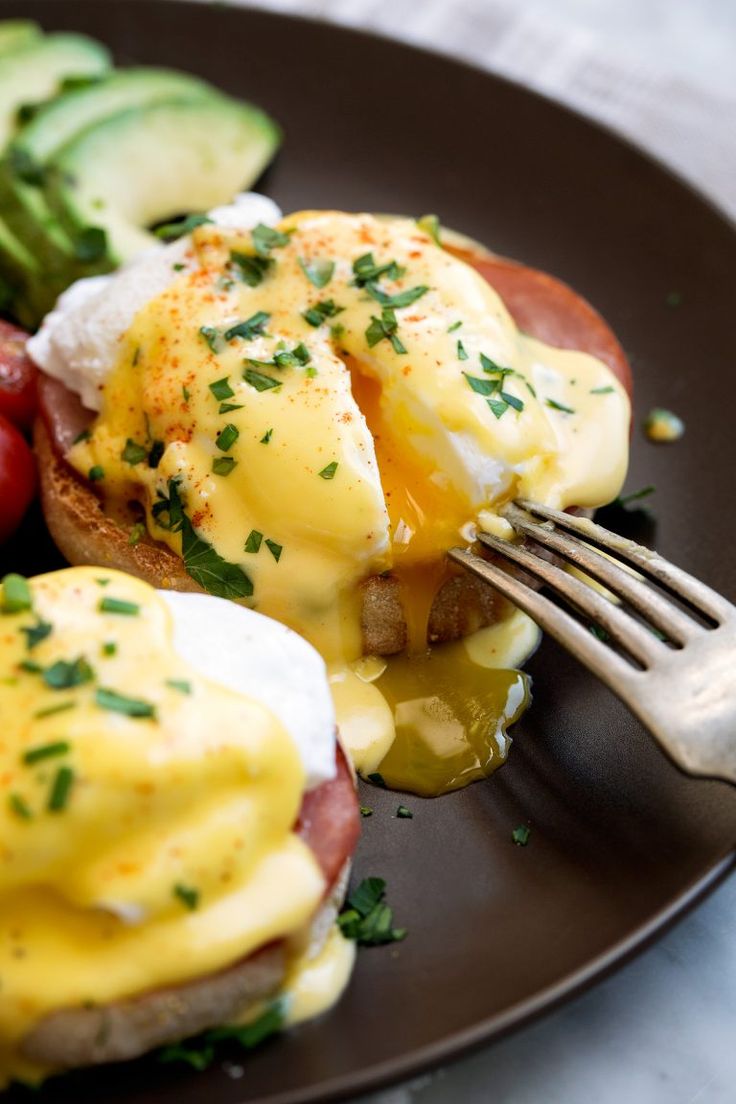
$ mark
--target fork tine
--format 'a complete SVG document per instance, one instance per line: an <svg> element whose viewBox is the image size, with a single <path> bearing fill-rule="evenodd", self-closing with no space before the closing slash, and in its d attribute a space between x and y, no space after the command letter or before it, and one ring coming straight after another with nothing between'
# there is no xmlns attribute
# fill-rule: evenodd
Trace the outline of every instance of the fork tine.
<svg viewBox="0 0 736 1104"><path fill-rule="evenodd" d="M666 646L630 616L590 587L555 565L520 546L486 533L478 533L478 539L482 544L536 576L584 614L604 628L609 636L645 668L650 667L662 653Z"/></svg>
<svg viewBox="0 0 736 1104"><path fill-rule="evenodd" d="M634 609L674 642L681 645L703 631L703 627L655 591L597 551L585 544L578 538L565 535L532 518L530 514L511 504L503 510L504 518L509 521L516 531L532 538L536 542L558 553L607 587L613 593L624 600Z"/></svg>
<svg viewBox="0 0 736 1104"><path fill-rule="evenodd" d="M617 692L641 676L629 663L605 645L563 609L519 579L502 570L499 566L464 549L454 548L447 553L449 557L491 585L510 601L525 612L546 632L560 643L605 683Z"/></svg>
<svg viewBox="0 0 736 1104"><path fill-rule="evenodd" d="M652 550L611 532L589 520L565 513L525 499L519 499L515 504L535 516L552 521L559 527L615 553L677 597L719 624L733 612L733 606L719 594L683 570L675 566Z"/></svg>

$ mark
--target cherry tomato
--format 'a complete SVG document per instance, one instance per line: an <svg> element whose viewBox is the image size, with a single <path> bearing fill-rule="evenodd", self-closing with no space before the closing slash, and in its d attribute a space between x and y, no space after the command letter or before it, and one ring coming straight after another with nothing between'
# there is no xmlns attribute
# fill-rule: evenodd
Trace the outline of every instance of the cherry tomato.
<svg viewBox="0 0 736 1104"><path fill-rule="evenodd" d="M34 496L36 485L36 469L32 452L19 430L0 413L0 541L6 539L17 528Z"/></svg>
<svg viewBox="0 0 736 1104"><path fill-rule="evenodd" d="M35 416L37 406L36 385L38 370L25 352L25 347L28 336L26 332L6 321L0 319L0 413L22 428L29 428Z"/></svg>

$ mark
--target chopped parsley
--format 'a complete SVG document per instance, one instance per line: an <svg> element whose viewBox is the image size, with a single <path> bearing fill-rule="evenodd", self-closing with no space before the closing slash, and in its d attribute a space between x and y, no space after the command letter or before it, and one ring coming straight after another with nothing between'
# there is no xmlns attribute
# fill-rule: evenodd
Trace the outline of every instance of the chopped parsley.
<svg viewBox="0 0 736 1104"><path fill-rule="evenodd" d="M280 387L284 382L250 367L244 370L243 379L259 392Z"/></svg>
<svg viewBox="0 0 736 1104"><path fill-rule="evenodd" d="M221 415L238 410L243 408L243 404L237 404L224 402L219 405L218 413Z"/></svg>
<svg viewBox="0 0 736 1104"><path fill-rule="evenodd" d="M42 675L44 683L51 689L68 689L92 681L94 677L93 669L84 657L80 656L72 661L59 660L43 670Z"/></svg>
<svg viewBox="0 0 736 1104"><path fill-rule="evenodd" d="M29 651L34 648L51 634L53 627L51 623L37 619L36 624L32 626L27 626L21 627L20 631L26 635L26 645Z"/></svg>
<svg viewBox="0 0 736 1104"><path fill-rule="evenodd" d="M61 766L56 773L51 788L47 805L48 811L53 812L61 812L66 807L74 780L74 772L72 768L68 766Z"/></svg>
<svg viewBox="0 0 736 1104"><path fill-rule="evenodd" d="M270 317L269 313L262 311L258 311L247 319L229 328L224 334L225 340L229 341L237 337L248 340L264 334L264 328Z"/></svg>
<svg viewBox="0 0 736 1104"><path fill-rule="evenodd" d="M22 755L22 762L26 765L33 765L44 760L68 753L70 749L69 743L65 741L57 741L48 744L29 749Z"/></svg>
<svg viewBox="0 0 736 1104"><path fill-rule="evenodd" d="M311 361L311 354L302 341L291 350L280 350L274 355L273 364L278 368L283 368L291 366L305 366Z"/></svg>
<svg viewBox="0 0 736 1104"><path fill-rule="evenodd" d="M413 819L413 812L406 806L402 804L397 807L396 814L397 819Z"/></svg>
<svg viewBox="0 0 736 1104"><path fill-rule="evenodd" d="M502 367L485 354L481 352L479 357L483 371L489 374L504 376L509 374L513 374L513 369Z"/></svg>
<svg viewBox="0 0 736 1104"><path fill-rule="evenodd" d="M359 808L361 817L366 818L372 816L373 812L372 808L361 805Z"/></svg>
<svg viewBox="0 0 736 1104"><path fill-rule="evenodd" d="M457 356L458 360L463 361L468 360L468 354L466 350L462 341L458 338L456 346Z"/></svg>
<svg viewBox="0 0 736 1104"><path fill-rule="evenodd" d="M217 457L213 459L212 466L212 473L219 476L228 476L232 471L238 462L232 457Z"/></svg>
<svg viewBox="0 0 736 1104"><path fill-rule="evenodd" d="M596 388L590 390L590 394L602 395L603 394L613 393L615 389L611 386L605 386Z"/></svg>
<svg viewBox="0 0 736 1104"><path fill-rule="evenodd" d="M260 549L263 538L263 533L252 529L245 543L244 550L247 553L257 553Z"/></svg>
<svg viewBox="0 0 736 1104"><path fill-rule="evenodd" d="M449 326L446 333L451 333L456 331L461 328L463 324L462 320L459 320Z"/></svg>
<svg viewBox="0 0 736 1104"><path fill-rule="evenodd" d="M172 679L166 679L166 685L184 695L190 695L192 691L190 682L186 680Z"/></svg>
<svg viewBox="0 0 736 1104"><path fill-rule="evenodd" d="M8 798L8 803L11 810L15 815L22 819L28 820L32 819L32 813L27 803L22 796L16 793L11 793Z"/></svg>
<svg viewBox="0 0 736 1104"><path fill-rule="evenodd" d="M112 689L99 687L95 693L95 701L98 707L109 711L116 712L135 718L155 718L156 714L155 706L151 703L123 695Z"/></svg>
<svg viewBox="0 0 736 1104"><path fill-rule="evenodd" d="M234 396L235 393L229 383L229 377L224 377L209 385L209 389L213 396L219 401L225 400Z"/></svg>
<svg viewBox="0 0 736 1104"><path fill-rule="evenodd" d="M364 946L373 946L403 940L407 934L405 929L393 928L393 911L384 901L386 883L382 878L371 877L362 881L358 887L348 896L347 907L339 914L337 921L343 935Z"/></svg>
<svg viewBox="0 0 736 1104"><path fill-rule="evenodd" d="M221 451L226 452L230 450L239 437L239 430L234 424L228 423L220 432L215 441L216 445Z"/></svg>
<svg viewBox="0 0 736 1104"><path fill-rule="evenodd" d="M273 428L269 428L260 440L259 443L268 444L272 438L273 432Z"/></svg>
<svg viewBox="0 0 736 1104"><path fill-rule="evenodd" d="M175 897L179 899L188 910L193 911L197 909L199 902L200 895L199 890L181 883L176 883L173 888L173 893Z"/></svg>
<svg viewBox="0 0 736 1104"><path fill-rule="evenodd" d="M366 283L375 281L384 275L393 280L397 280L403 275L405 270L394 260L383 264L377 264L374 259L373 254L370 252L362 255L353 262L352 268L354 276L354 284L359 287L363 287Z"/></svg>
<svg viewBox="0 0 736 1104"><path fill-rule="evenodd" d="M118 614L128 616L134 616L139 614L140 610L140 606L133 602L126 600L114 598L106 595L100 601L98 606L99 612Z"/></svg>
<svg viewBox="0 0 736 1104"><path fill-rule="evenodd" d="M3 579L3 593L2 612L7 613L15 613L32 609L32 600L31 591L27 579L22 575L15 573L8 573Z"/></svg>
<svg viewBox="0 0 736 1104"><path fill-rule="evenodd" d="M439 219L436 214L426 214L416 220L419 227L432 238L436 245L442 246L440 235L441 227Z"/></svg>
<svg viewBox="0 0 736 1104"><path fill-rule="evenodd" d="M253 596L253 584L247 574L237 565L228 562L206 541L199 537L184 510L179 491L177 479L173 478L168 481L168 498L159 491L159 501L153 505L152 512L162 527L182 534L182 556L186 570L194 580L202 586L204 590L216 596L234 599Z"/></svg>
<svg viewBox="0 0 736 1104"><path fill-rule="evenodd" d="M337 470L339 465L337 461L332 461L319 472L319 476L325 480L332 480Z"/></svg>
<svg viewBox="0 0 736 1104"><path fill-rule="evenodd" d="M117 652L117 643L113 641L108 641L103 643L102 648L102 654L106 656L114 656Z"/></svg>
<svg viewBox="0 0 736 1104"><path fill-rule="evenodd" d="M183 219L167 223L158 227L154 231L155 235L167 242L176 240L190 233L199 226L206 224L211 224L213 220L209 218L206 214L191 214Z"/></svg>
<svg viewBox="0 0 736 1104"><path fill-rule="evenodd" d="M331 260L323 258L317 258L311 262L307 262L303 259L299 257L298 262L307 279L311 282L314 287L321 290L332 280L334 274L335 262Z"/></svg>
<svg viewBox="0 0 736 1104"><path fill-rule="evenodd" d="M554 410L569 414L575 414L575 410L551 398L546 398L545 401L546 405Z"/></svg>
<svg viewBox="0 0 736 1104"><path fill-rule="evenodd" d="M122 460L133 466L138 464L147 459L148 453L147 449L143 446L128 438L120 456Z"/></svg>
<svg viewBox="0 0 736 1104"><path fill-rule="evenodd" d="M129 533L128 542L129 546L135 546L140 543L146 532L146 527L141 521L132 526Z"/></svg>
<svg viewBox="0 0 736 1104"><path fill-rule="evenodd" d="M467 373L463 373L467 382L473 391L483 396L489 396L499 387L500 383L499 381L478 378L472 376Z"/></svg>
<svg viewBox="0 0 736 1104"><path fill-rule="evenodd" d="M367 281L364 288L370 295L374 299L383 306L396 309L410 306L426 293L430 288L425 285L419 285L391 296L385 292L373 281Z"/></svg>
<svg viewBox="0 0 736 1104"><path fill-rule="evenodd" d="M290 238L290 234L281 232L260 222L252 231L252 241L257 254L261 257L267 258L272 249L286 246L289 242Z"/></svg>
<svg viewBox="0 0 736 1104"><path fill-rule="evenodd" d="M407 350L397 335L398 323L394 311L391 307L384 307L380 319L371 315L371 322L365 332L366 340L371 348L384 339L388 339L397 354L405 354Z"/></svg>
<svg viewBox="0 0 736 1104"><path fill-rule="evenodd" d="M337 304L331 299L318 302L304 312L302 316L309 325L316 328L328 319L334 317L345 309Z"/></svg>
<svg viewBox="0 0 736 1104"><path fill-rule="evenodd" d="M283 548L283 546L270 539L266 539L265 542L277 563L280 559Z"/></svg>
<svg viewBox="0 0 736 1104"><path fill-rule="evenodd" d="M372 772L366 776L368 781L377 786L381 788L386 788L386 784L385 780L380 772Z"/></svg>
<svg viewBox="0 0 736 1104"><path fill-rule="evenodd" d="M238 251L230 251L230 262L235 268L238 276L243 283L250 287L255 287L262 283L272 263L271 258L248 254Z"/></svg>
<svg viewBox="0 0 736 1104"><path fill-rule="evenodd" d="M58 713L65 712L76 707L76 703L73 699L37 710L33 715L35 719L41 719L58 714Z"/></svg>
<svg viewBox="0 0 736 1104"><path fill-rule="evenodd" d="M89 470L88 475L88 479L92 482L98 481L104 479L104 470L102 466L98 465L94 465Z"/></svg>
<svg viewBox="0 0 736 1104"><path fill-rule="evenodd" d="M512 841L518 846L526 846L530 837L530 829L525 826L517 826L512 833Z"/></svg>
<svg viewBox="0 0 736 1104"><path fill-rule="evenodd" d="M273 1003L255 1020L245 1025L227 1025L209 1030L196 1037L163 1048L159 1053L159 1060L164 1063L183 1063L200 1072L208 1068L215 1059L218 1046L222 1044L231 1044L250 1051L283 1027L285 1022L285 1006L280 999Z"/></svg>

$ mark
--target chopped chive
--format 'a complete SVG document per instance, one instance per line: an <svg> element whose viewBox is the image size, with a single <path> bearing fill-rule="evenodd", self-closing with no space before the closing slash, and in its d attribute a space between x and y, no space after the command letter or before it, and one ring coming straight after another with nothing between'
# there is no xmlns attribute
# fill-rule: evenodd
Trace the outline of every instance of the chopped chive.
<svg viewBox="0 0 736 1104"><path fill-rule="evenodd" d="M447 328L447 333L451 333L457 331L463 324L462 320L458 320Z"/></svg>
<svg viewBox="0 0 736 1104"><path fill-rule="evenodd" d="M134 718L155 718L156 710L154 705L145 701L124 696L113 690L105 688L97 688L95 695L96 704L103 709L124 714Z"/></svg>
<svg viewBox="0 0 736 1104"><path fill-rule="evenodd" d="M469 375L468 373L463 373L468 384L474 392L486 397L494 393L498 386L498 381L483 379Z"/></svg>
<svg viewBox="0 0 736 1104"><path fill-rule="evenodd" d="M96 584L101 587L105 587L109 585L111 581L111 578L96 577L95 580Z"/></svg>
<svg viewBox="0 0 736 1104"><path fill-rule="evenodd" d="M41 673L43 669L38 663L30 660L21 660L18 666L23 670L29 673Z"/></svg>
<svg viewBox="0 0 736 1104"><path fill-rule="evenodd" d="M48 744L28 749L22 756L22 762L26 765L33 765L44 760L68 753L70 750L70 744L66 741L57 741Z"/></svg>
<svg viewBox="0 0 736 1104"><path fill-rule="evenodd" d="M547 406L555 410L569 414L574 414L575 410L551 398L546 398L545 402Z"/></svg>
<svg viewBox="0 0 736 1104"><path fill-rule="evenodd" d="M396 812L396 817L399 819L409 819L413 818L413 813L407 806L403 805L398 805Z"/></svg>
<svg viewBox="0 0 736 1104"><path fill-rule="evenodd" d="M61 812L66 807L71 789L74 781L74 771L68 766L62 766L57 770L50 792L47 807L49 812Z"/></svg>
<svg viewBox="0 0 736 1104"><path fill-rule="evenodd" d="M519 398L507 392L501 391L499 397L514 409L520 412L524 409L524 402Z"/></svg>
<svg viewBox="0 0 736 1104"><path fill-rule="evenodd" d="M146 460L148 453L145 447L128 438L124 447L120 454L120 458L132 466L136 465Z"/></svg>
<svg viewBox="0 0 736 1104"><path fill-rule="evenodd" d="M457 357L459 361L464 361L468 359L468 354L464 346L462 341L458 339L456 346Z"/></svg>
<svg viewBox="0 0 736 1104"><path fill-rule="evenodd" d="M102 648L102 654L106 656L114 656L117 652L117 643L113 641L108 641L103 643Z"/></svg>
<svg viewBox="0 0 736 1104"><path fill-rule="evenodd" d="M222 402L220 405L218 412L220 415L228 413L233 411L238 410L243 408L243 404L238 404Z"/></svg>
<svg viewBox="0 0 736 1104"><path fill-rule="evenodd" d="M190 695L192 691L190 682L186 680L174 679L166 679L166 685L185 695Z"/></svg>
<svg viewBox="0 0 736 1104"><path fill-rule="evenodd" d="M283 546L270 539L266 539L265 543L271 552L277 563L280 559L283 548Z"/></svg>
<svg viewBox="0 0 736 1104"><path fill-rule="evenodd" d="M228 423L220 432L215 441L216 445L221 451L226 452L230 450L239 437L239 430L234 424Z"/></svg>
<svg viewBox="0 0 736 1104"><path fill-rule="evenodd" d="M88 472L88 479L92 482L98 481L104 479L104 468L100 465L93 465Z"/></svg>
<svg viewBox="0 0 736 1104"><path fill-rule="evenodd" d="M325 480L332 480L339 466L337 461L332 461L319 472L319 476Z"/></svg>
<svg viewBox="0 0 736 1104"><path fill-rule="evenodd" d="M537 399L537 393L534 387L529 381L525 381L526 386L533 398Z"/></svg>
<svg viewBox="0 0 736 1104"><path fill-rule="evenodd" d="M419 285L394 295L390 295L381 290L375 282L369 280L365 285L365 290L378 302L385 307L398 309L410 306L426 293L430 289L425 285Z"/></svg>
<svg viewBox="0 0 736 1104"><path fill-rule="evenodd" d="M219 476L228 476L239 462L232 457L224 457L217 457L213 459L212 466L212 473Z"/></svg>
<svg viewBox="0 0 736 1104"><path fill-rule="evenodd" d="M226 376L210 384L209 389L213 396L220 401L233 397L235 393L229 383L229 377Z"/></svg>
<svg viewBox="0 0 736 1104"><path fill-rule="evenodd" d="M200 895L199 890L189 887L181 883L176 883L173 888L174 896L178 898L190 912L197 909Z"/></svg>
<svg viewBox="0 0 736 1104"><path fill-rule="evenodd" d="M32 609L32 600L31 591L27 579L22 575L15 573L9 573L3 577L3 593L2 612L7 613L14 613Z"/></svg>
<svg viewBox="0 0 736 1104"><path fill-rule="evenodd" d="M16 793L13 793L8 796L8 803L12 812L21 819L28 820L32 819L33 815L30 808L22 796Z"/></svg>
<svg viewBox="0 0 736 1104"><path fill-rule="evenodd" d="M503 376L513 374L513 369L509 368L505 368L499 365L485 354L481 352L479 357L483 371L490 374Z"/></svg>
<svg viewBox="0 0 736 1104"><path fill-rule="evenodd" d="M372 816L373 812L372 808L360 805L360 813L361 817L365 817L366 818Z"/></svg>
<svg viewBox="0 0 736 1104"><path fill-rule="evenodd" d="M108 596L104 596L100 601L98 607L100 612L132 616L138 615L140 611L140 606L133 602Z"/></svg>
<svg viewBox="0 0 736 1104"><path fill-rule="evenodd" d="M378 772L373 772L367 775L367 780L377 786L381 788L386 788L386 784L384 779L382 775Z"/></svg>
<svg viewBox="0 0 736 1104"><path fill-rule="evenodd" d="M365 332L366 341L371 348L384 339L388 339L397 354L406 354L407 351L397 334L398 324L393 308L384 306L380 319L375 316L371 316L371 321Z"/></svg>
<svg viewBox="0 0 736 1104"><path fill-rule="evenodd" d="M313 306L302 313L302 316L307 323L314 328L318 327L329 318L333 318L345 309L337 304L331 299L316 302Z"/></svg>
<svg viewBox="0 0 736 1104"><path fill-rule="evenodd" d="M259 443L268 444L272 437L273 432L273 428L269 428L260 440Z"/></svg>
<svg viewBox="0 0 736 1104"><path fill-rule="evenodd" d="M190 393L187 387L184 384L182 387L182 395L185 403L189 401L190 397Z"/></svg>
<svg viewBox="0 0 736 1104"><path fill-rule="evenodd" d="M590 394L594 394L598 395L612 393L615 389L611 386L605 386L596 388L590 390Z"/></svg>
<svg viewBox="0 0 736 1104"><path fill-rule="evenodd" d="M394 260L383 264L376 264L372 253L366 253L356 259L352 264L355 286L362 287L369 281L374 281L384 275L393 280L397 280L403 275L405 270Z"/></svg>
<svg viewBox="0 0 736 1104"><path fill-rule="evenodd" d="M419 227L426 232L438 246L442 246L440 235L441 227L439 219L436 214L426 214L416 220Z"/></svg>
<svg viewBox="0 0 736 1104"><path fill-rule="evenodd" d="M501 418L508 408L508 405L506 401L502 399L487 399L488 405L494 415L497 419Z"/></svg>
<svg viewBox="0 0 736 1104"><path fill-rule="evenodd" d="M67 701L38 710L33 714L34 718L41 719L63 712L70 710L76 706L76 702L72 700Z"/></svg>
<svg viewBox="0 0 736 1104"><path fill-rule="evenodd" d="M260 549L263 538L263 533L252 529L245 543L244 550L247 553L257 553Z"/></svg>
<svg viewBox="0 0 736 1104"><path fill-rule="evenodd" d="M512 841L518 846L526 846L530 837L530 829L525 826L517 826L512 833Z"/></svg>
<svg viewBox="0 0 736 1104"><path fill-rule="evenodd" d="M158 226L154 231L155 235L167 242L171 242L191 233L195 229L200 226L206 224L211 224L213 220L204 214L191 214L183 219Z"/></svg>
<svg viewBox="0 0 736 1104"><path fill-rule="evenodd" d="M309 281L318 289L322 289L332 280L334 273L335 265L334 261L322 258L318 258L311 262L307 262L303 259L299 257L298 262L300 267Z"/></svg>
<svg viewBox="0 0 736 1104"><path fill-rule="evenodd" d="M203 339L212 353L217 354L220 346L219 337L219 333L216 328L206 325L202 325L199 329L199 334Z"/></svg>

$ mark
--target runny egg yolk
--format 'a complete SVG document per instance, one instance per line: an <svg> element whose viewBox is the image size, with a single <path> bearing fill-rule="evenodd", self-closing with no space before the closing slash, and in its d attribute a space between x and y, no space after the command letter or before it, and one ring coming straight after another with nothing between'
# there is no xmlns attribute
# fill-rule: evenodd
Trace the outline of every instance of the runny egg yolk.
<svg viewBox="0 0 736 1104"><path fill-rule="evenodd" d="M118 364L104 387L102 411L89 438L73 447L68 459L86 476L94 467L104 475L94 483L109 509L134 498L142 505L149 534L179 553L196 582L286 622L317 646L332 668L341 728L349 747L357 730L356 762L361 771L398 737L385 773L392 773L409 730L397 720L404 704L427 697L427 676L446 664L445 697L460 686L448 708L448 747L457 749L458 732L465 732L465 760L486 764L458 771L455 753L439 747L436 709L425 749L396 784L436 793L499 763L502 751L477 753L478 709L487 713L486 742L494 742L497 725L515 718L524 704L509 706L509 681L492 676L464 650L438 647L427 660L427 630L437 590L453 575L444 559L448 547L471 543L477 528L497 525L499 506L517 494L559 506L596 506L619 493L627 463L629 404L625 391L607 367L593 356L551 348L520 333L497 294L467 263L440 247L410 219L308 211L286 217L271 237L204 225L194 232L188 269L138 314L122 345ZM363 657L361 583L387 571L399 582L409 658L390 659L381 680L358 687L353 666ZM365 686L389 700L392 722L372 746L356 703L371 696ZM377 705L370 716L387 716Z"/></svg>

